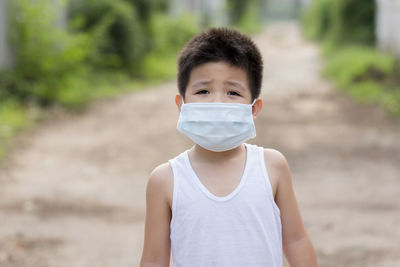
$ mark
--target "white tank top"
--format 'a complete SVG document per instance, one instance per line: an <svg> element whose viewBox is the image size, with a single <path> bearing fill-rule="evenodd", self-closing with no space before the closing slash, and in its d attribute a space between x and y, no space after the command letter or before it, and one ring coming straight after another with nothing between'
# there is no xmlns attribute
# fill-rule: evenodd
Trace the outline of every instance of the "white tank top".
<svg viewBox="0 0 400 267"><path fill-rule="evenodd" d="M172 207L172 218L170 224L170 235L174 267L282 267L282 243L280 211L274 200L272 189L265 166L263 148L255 145L245 144L247 153L244 171L239 184L234 191L228 195L221 197L215 196L204 186L192 168L189 159L187 150L169 161L173 171L174 181Z"/></svg>

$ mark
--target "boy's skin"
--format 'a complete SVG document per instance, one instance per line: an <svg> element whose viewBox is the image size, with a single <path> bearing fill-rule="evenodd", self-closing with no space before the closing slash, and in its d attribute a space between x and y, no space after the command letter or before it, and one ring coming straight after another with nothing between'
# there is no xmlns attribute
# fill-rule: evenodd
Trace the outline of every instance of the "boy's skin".
<svg viewBox="0 0 400 267"><path fill-rule="evenodd" d="M279 151L272 149L264 149L265 163L273 191L275 201L280 210L282 227L282 234L283 250L291 267L317 267L315 252L302 220L293 187L291 173L286 159ZM169 163L164 163L153 170L147 183L146 196L146 215L144 245L140 266L144 267L169 266L170 260L170 228L173 187L173 174ZM252 99L246 72L239 68L223 62L208 62L195 67L191 72L184 98L185 103L200 102L223 102L251 104ZM244 169L246 158L246 149L243 144L231 150L222 152L215 152L207 150L196 144L188 152L192 167L201 181L210 192L219 197L230 194L239 184ZM253 117L255 120L262 107L262 100L258 98L253 106ZM179 112L182 104L182 96L178 94L175 99Z"/></svg>

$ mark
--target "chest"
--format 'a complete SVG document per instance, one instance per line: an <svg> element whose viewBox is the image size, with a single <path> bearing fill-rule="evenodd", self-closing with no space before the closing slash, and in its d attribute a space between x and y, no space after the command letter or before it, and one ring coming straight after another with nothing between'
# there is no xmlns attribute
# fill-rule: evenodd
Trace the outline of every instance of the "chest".
<svg viewBox="0 0 400 267"><path fill-rule="evenodd" d="M245 167L245 160L233 162L230 164L194 164L192 167L197 177L200 181L207 189L209 192L218 197L223 197L229 194L234 191L239 184L243 176L244 171Z"/></svg>
<svg viewBox="0 0 400 267"><path fill-rule="evenodd" d="M246 163L247 157L240 158L234 161L205 163L194 160L185 159L183 171L184 175L191 176L201 183L201 187L216 197L224 197L228 196L236 190L240 185L244 176L248 178L243 184L254 186L258 184L261 189L265 188L261 184L260 180L267 178L267 183L270 184L274 199L276 195L278 184L278 176L273 164L266 164L272 160L265 159L265 163L263 160L257 160L254 156L247 161ZM171 179L169 196L168 200L171 207L172 204L173 185L172 178L173 176L171 171ZM264 167L268 173L268 177L265 177L262 171Z"/></svg>

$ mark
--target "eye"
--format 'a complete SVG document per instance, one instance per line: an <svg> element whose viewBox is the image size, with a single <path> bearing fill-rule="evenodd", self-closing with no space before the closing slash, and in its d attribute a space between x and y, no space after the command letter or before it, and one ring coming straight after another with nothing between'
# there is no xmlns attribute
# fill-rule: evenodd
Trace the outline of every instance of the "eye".
<svg viewBox="0 0 400 267"><path fill-rule="evenodd" d="M240 94L235 91L230 91L229 90L228 95L241 96Z"/></svg>
<svg viewBox="0 0 400 267"><path fill-rule="evenodd" d="M209 91L204 89L202 90L200 90L195 93L197 94L209 94Z"/></svg>

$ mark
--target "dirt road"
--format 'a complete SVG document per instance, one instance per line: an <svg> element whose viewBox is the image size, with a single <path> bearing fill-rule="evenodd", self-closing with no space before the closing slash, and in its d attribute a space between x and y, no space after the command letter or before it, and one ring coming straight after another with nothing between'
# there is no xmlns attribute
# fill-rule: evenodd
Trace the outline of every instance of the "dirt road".
<svg viewBox="0 0 400 267"><path fill-rule="evenodd" d="M190 141L175 130L178 113L173 101L176 91L175 83L171 82L148 90L94 103L82 115L58 114L18 138L18 146L9 154L0 170L0 266L23 267L126 267L138 266L142 249L145 209L145 186L149 174L154 167L190 147ZM400 121L389 118L378 107L357 105L341 93L334 91L329 83L320 77L319 72L322 65L317 46L304 41L296 23L273 24L256 38L265 59L265 77L263 91L264 107L256 122L257 138L249 142L280 150L287 157L292 171L298 199L304 220L318 254L319 266L379 267L400 266Z"/></svg>

